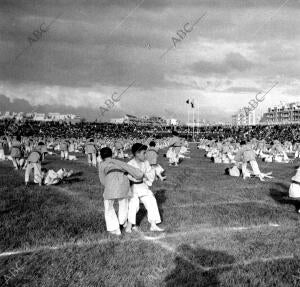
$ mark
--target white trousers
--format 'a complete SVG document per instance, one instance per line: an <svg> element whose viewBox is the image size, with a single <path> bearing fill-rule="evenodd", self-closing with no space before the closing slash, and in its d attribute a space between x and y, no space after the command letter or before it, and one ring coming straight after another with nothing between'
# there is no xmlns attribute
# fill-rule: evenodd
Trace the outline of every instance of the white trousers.
<svg viewBox="0 0 300 287"><path fill-rule="evenodd" d="M25 182L29 182L29 179L32 169L34 169L34 182L37 183L42 183L42 179L41 164L39 163L28 163L26 168L25 175Z"/></svg>
<svg viewBox="0 0 300 287"><path fill-rule="evenodd" d="M0 149L0 160L5 160L5 156L4 151L3 149Z"/></svg>
<svg viewBox="0 0 300 287"><path fill-rule="evenodd" d="M105 219L106 223L107 231L113 231L118 230L120 229L120 225L124 225L127 220L128 212L128 200L126 197L125 199L121 199L117 200L119 205L119 209L118 216L116 214L114 207L114 201L116 200L104 200L104 204L105 212L104 210L105 215Z"/></svg>
<svg viewBox="0 0 300 287"><path fill-rule="evenodd" d="M250 177L250 172L247 168L247 163L243 163L242 166L242 173L244 178L249 177Z"/></svg>
<svg viewBox="0 0 300 287"><path fill-rule="evenodd" d="M13 165L16 169L18 169L22 167L24 163L24 159L22 158L11 158Z"/></svg>
<svg viewBox="0 0 300 287"><path fill-rule="evenodd" d="M156 176L159 176L157 177L161 176L161 175L164 171L164 170L159 164L156 165L151 167L154 171Z"/></svg>
<svg viewBox="0 0 300 287"><path fill-rule="evenodd" d="M136 215L139 210L139 208L140 200L143 203L147 211L148 222L151 223L159 223L162 221L161 220L156 200L154 196L152 195L146 195L141 197L133 196L129 201L128 220L131 224L135 225L136 223Z"/></svg>
<svg viewBox="0 0 300 287"><path fill-rule="evenodd" d="M67 160L68 159L68 155L69 155L68 151L61 151L61 159L66 159Z"/></svg>
<svg viewBox="0 0 300 287"><path fill-rule="evenodd" d="M88 159L88 164L90 165L92 164L93 166L97 166L97 158L95 153L90 153L87 155Z"/></svg>

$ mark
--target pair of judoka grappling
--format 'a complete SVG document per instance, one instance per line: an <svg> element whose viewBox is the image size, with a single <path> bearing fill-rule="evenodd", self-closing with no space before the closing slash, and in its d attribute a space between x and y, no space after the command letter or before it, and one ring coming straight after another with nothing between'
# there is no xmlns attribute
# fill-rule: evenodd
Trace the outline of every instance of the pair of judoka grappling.
<svg viewBox="0 0 300 287"><path fill-rule="evenodd" d="M107 147L101 149L100 154L103 161L99 165L99 176L101 184L104 185L104 209L107 231L115 235L121 235L120 225L124 227L125 231L129 233L136 228L136 215L139 209L140 201L143 203L147 211L148 222L150 223L150 231L162 232L163 230L156 225L161 223L161 219L156 200L150 188L157 175L160 179L161 167L157 164L150 164L146 157L147 146L140 143L135 143L132 147L132 153L134 157L127 163L112 158L112 150ZM119 206L118 217L114 208L114 201L118 201Z"/></svg>

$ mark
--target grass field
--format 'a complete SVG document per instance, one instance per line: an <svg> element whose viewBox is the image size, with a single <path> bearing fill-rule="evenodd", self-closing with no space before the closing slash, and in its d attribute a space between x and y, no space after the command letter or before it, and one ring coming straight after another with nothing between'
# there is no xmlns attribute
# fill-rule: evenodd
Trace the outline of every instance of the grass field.
<svg viewBox="0 0 300 287"><path fill-rule="evenodd" d="M191 159L184 160L179 168L167 166L166 158L161 157L161 163L166 169L168 178L166 182L156 182L153 187L163 220L162 226L167 230L162 234L149 233L145 210L141 209L138 215L139 231L116 238L108 235L105 229L102 194L104 189L100 186L96 168L88 167L84 156L77 162L63 162L57 157L48 155L44 167L58 169L62 167L74 170L74 175L57 186L46 187L30 186L26 188L23 183L25 173L14 171L10 162L0 162L0 235L0 286L163 286L300 286L300 215L296 213L296 207L299 202L288 199L287 195L290 179L294 175L297 164L264 164L259 162L262 171L272 171L275 178L267 182L261 182L257 179L236 179L224 175L225 164L213 164L205 157L203 152L191 147Z"/></svg>

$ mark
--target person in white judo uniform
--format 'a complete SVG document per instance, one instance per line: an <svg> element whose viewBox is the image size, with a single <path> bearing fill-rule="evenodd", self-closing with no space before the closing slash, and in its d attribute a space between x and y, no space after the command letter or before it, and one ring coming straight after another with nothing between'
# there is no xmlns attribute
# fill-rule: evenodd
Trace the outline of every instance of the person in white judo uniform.
<svg viewBox="0 0 300 287"><path fill-rule="evenodd" d="M164 170L158 163L158 148L156 148L156 143L153 141L152 140L149 144L149 148L147 149L146 156L147 161L149 162L151 167L154 171L156 176L162 181L166 180L166 177L161 174L165 171Z"/></svg>
<svg viewBox="0 0 300 287"><path fill-rule="evenodd" d="M42 143L39 143L36 148L32 150L27 159L27 164L25 172L25 185L28 186L30 177L30 174L32 173L32 169L34 172L34 183L38 183L41 187L43 178L41 169L42 155L41 148L42 150Z"/></svg>
<svg viewBox="0 0 300 287"><path fill-rule="evenodd" d="M255 152L249 144L246 144L246 141L241 141L240 145L241 147L239 151L237 153L235 157L235 162L240 163L242 167L242 171L243 179L249 178L252 176L258 177L261 181L265 181L265 178L272 179L272 172L264 173L261 172L259 168L258 164L256 160L256 154ZM249 163L252 169L252 174L247 168L248 163Z"/></svg>
<svg viewBox="0 0 300 287"><path fill-rule="evenodd" d="M126 228L126 232L131 232L133 225L136 225L136 215L139 209L140 201L143 203L147 211L148 222L150 223L150 231L155 231L160 232L165 231L157 226L157 224L161 223L161 219L158 208L157 202L152 192L149 188L152 184L155 179L155 171L151 168L150 164L146 159L146 154L147 146L140 143L135 143L132 147L132 153L134 158L128 162L128 164L142 171L144 175L143 180L137 180L129 176L129 177L132 182L132 192L133 194L129 201L128 222Z"/></svg>
<svg viewBox="0 0 300 287"><path fill-rule="evenodd" d="M96 146L94 142L94 139L90 138L87 142L85 148L85 152L87 155L88 161L88 165L96 167L97 165L97 151Z"/></svg>
<svg viewBox="0 0 300 287"><path fill-rule="evenodd" d="M105 212L104 210L107 231L115 235L121 236L120 225L126 226L127 222L128 208L128 200L131 195L130 183L127 175L131 175L134 179L138 180L142 180L143 176L144 175L142 171L123 162L119 160L112 159L113 152L109 147L105 147L100 150L100 154L103 161L99 165L99 176L101 184L105 186L103 195L104 199L104 204ZM117 217L114 207L114 201L117 200L119 205L119 212Z"/></svg>

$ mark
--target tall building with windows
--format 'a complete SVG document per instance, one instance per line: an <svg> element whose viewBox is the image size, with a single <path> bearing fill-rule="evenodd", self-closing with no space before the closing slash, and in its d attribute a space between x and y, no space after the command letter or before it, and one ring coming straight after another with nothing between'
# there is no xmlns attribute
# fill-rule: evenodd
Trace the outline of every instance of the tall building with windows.
<svg viewBox="0 0 300 287"><path fill-rule="evenodd" d="M268 110L263 116L260 122L260 123L265 124L283 124L296 123L300 123L300 102L294 102L296 103L291 103L279 106L276 106L272 108L268 108Z"/></svg>
<svg viewBox="0 0 300 287"><path fill-rule="evenodd" d="M237 113L232 116L232 125L240 126L245 125L255 125L256 123L256 118L255 109L254 111L250 111L248 112L250 113L246 114L244 109L240 109Z"/></svg>

